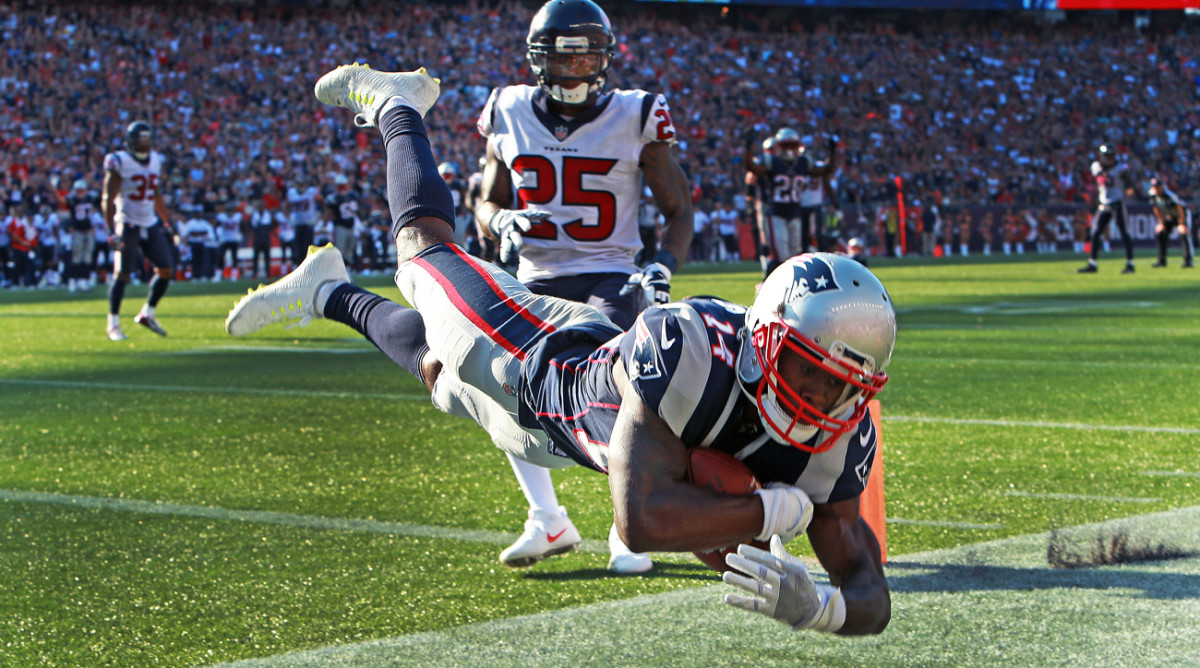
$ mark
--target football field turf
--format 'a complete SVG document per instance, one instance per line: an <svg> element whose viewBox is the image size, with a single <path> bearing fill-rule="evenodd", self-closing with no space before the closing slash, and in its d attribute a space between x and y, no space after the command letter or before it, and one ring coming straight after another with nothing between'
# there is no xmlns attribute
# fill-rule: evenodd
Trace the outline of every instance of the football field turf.
<svg viewBox="0 0 1200 668"><path fill-rule="evenodd" d="M1099 275L1076 275L1079 258L1026 256L931 263L909 260L873 265L899 307L900 334L882 401L893 621L881 637L847 638L802 634L718 603L726 587L691 555L657 555L655 570L635 578L609 576L603 543L612 517L605 478L576 468L554 473L560 499L588 541L584 550L518 572L503 568L495 557L520 529L526 507L504 458L475 426L433 410L420 385L344 326L319 321L300 331L278 327L238 340L223 334L223 316L248 285L174 285L158 309L165 340L131 323L146 286L128 290L123 321L130 340L114 344L103 337L105 295L0 291L0 666L207 665L261 657L269 665L748 665L1123 666L1200 664L1200 565L1196 557L1073 570L1049 568L1046 532L1059 529L1085 552L1101 531L1094 523L1117 520L1132 541L1200 551L1200 274L1172 267L1122 276L1118 259L1103 260ZM674 279L672 295L714 294L747 304L758 273L748 264L735 268L687 267ZM399 295L385 277L362 282L392 299Z"/></svg>

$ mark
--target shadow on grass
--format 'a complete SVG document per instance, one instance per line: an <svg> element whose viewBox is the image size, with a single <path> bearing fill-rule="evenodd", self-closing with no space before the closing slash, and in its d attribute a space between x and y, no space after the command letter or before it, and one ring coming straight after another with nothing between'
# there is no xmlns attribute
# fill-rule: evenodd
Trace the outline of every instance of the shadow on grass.
<svg viewBox="0 0 1200 668"><path fill-rule="evenodd" d="M700 564L665 562L656 560L652 569L646 573L627 575L617 574L606 569L588 568L555 572L530 572L523 574L524 579L552 582L582 581L591 580L606 580L614 578L659 579L665 578L694 580L698 582L720 583L720 576L714 571Z"/></svg>
<svg viewBox="0 0 1200 668"><path fill-rule="evenodd" d="M1114 589L1126 589L1139 592L1142 597L1160 600L1178 600L1200 598L1200 575L1160 572L1137 569L1138 564L1132 564L1120 569L1108 568L1086 569L1025 568L989 565L942 564L892 561L885 566L892 591L910 593L954 593L976 591L1032 591L1069 588L1101 590ZM1167 562L1143 562L1144 566L1158 565ZM929 571L905 575L904 571Z"/></svg>

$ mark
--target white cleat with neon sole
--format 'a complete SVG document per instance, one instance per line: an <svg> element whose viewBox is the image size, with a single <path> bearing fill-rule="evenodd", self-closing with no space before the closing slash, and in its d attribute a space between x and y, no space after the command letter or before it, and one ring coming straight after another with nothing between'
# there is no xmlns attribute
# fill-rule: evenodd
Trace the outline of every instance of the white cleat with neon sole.
<svg viewBox="0 0 1200 668"><path fill-rule="evenodd" d="M314 92L318 100L326 104L350 109L356 113L355 124L361 127L377 127L380 112L391 98L399 97L408 102L423 117L440 96L440 80L430 76L424 67L412 72L383 72L374 70L364 64L355 63L340 66L322 76L315 85Z"/></svg>
<svg viewBox="0 0 1200 668"><path fill-rule="evenodd" d="M241 298L230 312L225 323L226 332L234 336L241 336L257 331L270 324L287 320L299 320L288 327L304 327L314 319L324 317L317 308L317 294L322 286L331 283L338 284L351 282L342 256L332 243L320 248L310 246L306 258L293 272L269 285L250 290L247 295Z"/></svg>

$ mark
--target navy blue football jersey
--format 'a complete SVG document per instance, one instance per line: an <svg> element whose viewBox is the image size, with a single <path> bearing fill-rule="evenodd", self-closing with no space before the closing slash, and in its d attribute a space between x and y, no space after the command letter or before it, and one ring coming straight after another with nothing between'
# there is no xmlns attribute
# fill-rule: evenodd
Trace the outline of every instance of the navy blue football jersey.
<svg viewBox="0 0 1200 668"><path fill-rule="evenodd" d="M801 155L789 162L773 155L768 155L764 163L768 170L764 186L768 195L772 215L788 219L800 217L801 199L802 194L811 187L811 175L812 164L807 155Z"/></svg>
<svg viewBox="0 0 1200 668"><path fill-rule="evenodd" d="M801 487L818 504L857 497L865 487L877 441L868 412L857 429L843 435L831 449L816 455L771 439L762 427L754 401L742 391L734 369L746 308L720 299L703 297L646 309L627 333L608 325L589 324L556 331L539 342L524 362L520 412L522 426L546 431L552 452L607 474L609 444L621 401L609 364L624 364L632 390L690 447L709 447L726 452L745 462L762 482L781 481Z"/></svg>

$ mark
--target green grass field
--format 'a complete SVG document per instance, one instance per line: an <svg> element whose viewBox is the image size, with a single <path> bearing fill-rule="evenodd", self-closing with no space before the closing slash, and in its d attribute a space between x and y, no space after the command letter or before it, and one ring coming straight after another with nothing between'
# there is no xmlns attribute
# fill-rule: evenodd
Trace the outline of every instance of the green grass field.
<svg viewBox="0 0 1200 668"><path fill-rule="evenodd" d="M657 555L655 570L635 578L608 575L604 539L612 516L604 478L575 468L555 473L559 496L586 539L584 550L517 572L501 567L496 555L520 530L526 508L504 457L475 426L432 409L420 385L345 326L319 321L300 331L275 328L236 341L223 333L223 318L246 284L174 285L158 310L165 340L131 323L147 288L130 287L125 306L126 343L105 340L103 293L0 291L0 666L206 666L257 658L265 665L824 665L1080 665L1195 665L1200 663L1200 562L1197 558L1069 571L1047 568L1045 532L1120 519L1132 534L1200 551L1200 401L1200 274L1172 267L1120 276L1118 259L1102 260L1100 275L1077 276L1078 257L1026 257L924 262L909 260L873 264L899 307L900 334L882 404L894 617L883 636L855 639L791 633L779 624L722 606L720 580L689 555ZM674 280L673 295L714 294L748 304L758 272L747 263L735 268L687 267ZM398 300L387 277L362 283Z"/></svg>

